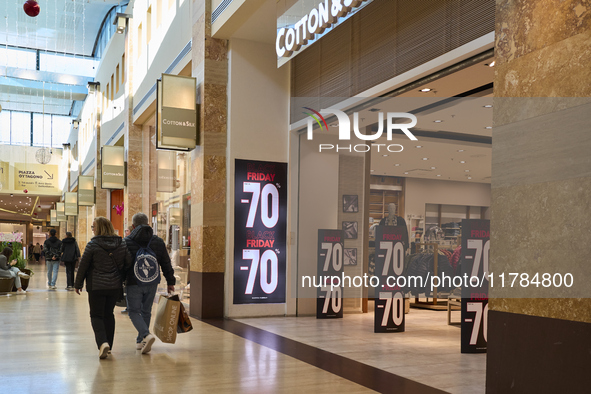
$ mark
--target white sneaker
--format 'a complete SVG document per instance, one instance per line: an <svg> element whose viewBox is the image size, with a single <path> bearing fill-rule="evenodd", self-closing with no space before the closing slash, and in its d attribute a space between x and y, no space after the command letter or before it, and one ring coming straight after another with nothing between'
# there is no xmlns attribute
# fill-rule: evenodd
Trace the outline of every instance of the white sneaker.
<svg viewBox="0 0 591 394"><path fill-rule="evenodd" d="M142 349L144 345L144 343L142 342L138 342L140 343L136 343L136 350L142 350Z"/></svg>
<svg viewBox="0 0 591 394"><path fill-rule="evenodd" d="M26 294L26 291L22 289L20 289L16 291L16 294Z"/></svg>
<svg viewBox="0 0 591 394"><path fill-rule="evenodd" d="M19 270L18 275L19 277L25 279L29 279L30 277L30 275L26 274L27 273L21 272Z"/></svg>
<svg viewBox="0 0 591 394"><path fill-rule="evenodd" d="M108 354L110 350L110 347L108 343L104 343L100 346L99 353L99 359L103 359L107 358Z"/></svg>
<svg viewBox="0 0 591 394"><path fill-rule="evenodd" d="M146 336L142 342L143 348L142 346L141 352L142 354L146 354L151 351L151 348L155 340L155 337L151 334L150 334Z"/></svg>

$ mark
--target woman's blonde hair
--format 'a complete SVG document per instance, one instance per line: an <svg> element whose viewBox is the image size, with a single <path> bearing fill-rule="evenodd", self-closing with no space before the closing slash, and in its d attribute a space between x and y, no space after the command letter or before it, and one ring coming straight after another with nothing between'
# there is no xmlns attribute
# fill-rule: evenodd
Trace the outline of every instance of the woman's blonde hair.
<svg viewBox="0 0 591 394"><path fill-rule="evenodd" d="M104 235L109 236L116 235L114 228L111 222L105 217L99 216L94 219L94 232L95 236L102 236Z"/></svg>

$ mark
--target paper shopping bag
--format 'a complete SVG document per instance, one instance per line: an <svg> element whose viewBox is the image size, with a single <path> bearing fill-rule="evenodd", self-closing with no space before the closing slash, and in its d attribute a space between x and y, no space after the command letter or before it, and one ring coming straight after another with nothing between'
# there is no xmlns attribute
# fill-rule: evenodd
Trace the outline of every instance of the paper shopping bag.
<svg viewBox="0 0 591 394"><path fill-rule="evenodd" d="M180 305L180 309L178 322L177 329L177 333L185 333L191 331L193 328L191 321L188 314L185 309L183 304L181 302Z"/></svg>
<svg viewBox="0 0 591 394"><path fill-rule="evenodd" d="M155 320L154 321L153 332L162 342L174 344L176 342L177 330L177 326L179 317L180 307L181 304L177 295L170 297L160 296Z"/></svg>

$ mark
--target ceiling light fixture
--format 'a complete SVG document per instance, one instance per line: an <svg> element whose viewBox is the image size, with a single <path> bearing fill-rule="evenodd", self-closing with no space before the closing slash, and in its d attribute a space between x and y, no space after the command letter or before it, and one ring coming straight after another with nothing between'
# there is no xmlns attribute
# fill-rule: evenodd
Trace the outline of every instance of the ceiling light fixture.
<svg viewBox="0 0 591 394"><path fill-rule="evenodd" d="M468 179L471 180L473 178L470 176L468 176Z"/></svg>
<svg viewBox="0 0 591 394"><path fill-rule="evenodd" d="M484 128L486 129L492 129L492 126L488 126L486 127Z"/></svg>
<svg viewBox="0 0 591 394"><path fill-rule="evenodd" d="M117 13L115 18L113 22L113 24L117 26L116 32L119 34L123 34L125 31L127 23L127 19L131 18L132 16L133 15L122 13Z"/></svg>
<svg viewBox="0 0 591 394"><path fill-rule="evenodd" d="M464 150L462 149L460 149L456 152L464 152Z"/></svg>
<svg viewBox="0 0 591 394"><path fill-rule="evenodd" d="M467 173L471 170L466 169L465 172Z"/></svg>
<svg viewBox="0 0 591 394"><path fill-rule="evenodd" d="M490 67L494 67L496 62L496 61L493 60L492 62L487 65Z"/></svg>
<svg viewBox="0 0 591 394"><path fill-rule="evenodd" d="M440 120L435 120L434 123L441 123L444 121Z"/></svg>
<svg viewBox="0 0 591 394"><path fill-rule="evenodd" d="M432 170L436 169L436 167L432 166L431 169Z"/></svg>
<svg viewBox="0 0 591 394"><path fill-rule="evenodd" d="M489 105L485 105L482 107L487 108L491 108L494 106L491 104L487 104Z"/></svg>
<svg viewBox="0 0 591 394"><path fill-rule="evenodd" d="M385 154L381 156L385 157L388 157L390 155L387 154Z"/></svg>
<svg viewBox="0 0 591 394"><path fill-rule="evenodd" d="M429 92L433 90L430 88L424 88L419 90L421 91L419 92Z"/></svg>
<svg viewBox="0 0 591 394"><path fill-rule="evenodd" d="M439 174L437 174L437 177L441 177L441 175Z"/></svg>
<svg viewBox="0 0 591 394"><path fill-rule="evenodd" d="M394 166L400 166L400 164L396 163L398 164L394 164Z"/></svg>
<svg viewBox="0 0 591 394"><path fill-rule="evenodd" d="M421 159L425 161L429 159L425 157L426 158L423 158Z"/></svg>
<svg viewBox="0 0 591 394"><path fill-rule="evenodd" d="M419 145L417 146L415 147L417 148L421 148L423 147Z"/></svg>
<svg viewBox="0 0 591 394"><path fill-rule="evenodd" d="M460 161L461 164L465 164L467 162L463 161Z"/></svg>
<svg viewBox="0 0 591 394"><path fill-rule="evenodd" d="M404 172L405 176L406 175L410 174L408 172Z"/></svg>

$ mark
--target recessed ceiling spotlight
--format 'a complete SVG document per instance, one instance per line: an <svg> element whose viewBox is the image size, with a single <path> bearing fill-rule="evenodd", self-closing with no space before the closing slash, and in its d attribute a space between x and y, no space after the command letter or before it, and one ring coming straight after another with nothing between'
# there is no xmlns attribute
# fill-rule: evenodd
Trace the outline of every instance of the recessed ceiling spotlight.
<svg viewBox="0 0 591 394"><path fill-rule="evenodd" d="M398 164L394 164L394 166L400 166L400 164L396 163Z"/></svg>
<svg viewBox="0 0 591 394"><path fill-rule="evenodd" d="M388 157L390 155L386 154L381 155L384 157Z"/></svg>
<svg viewBox="0 0 591 394"><path fill-rule="evenodd" d="M437 177L441 177L441 175L439 174L437 174Z"/></svg>
<svg viewBox="0 0 591 394"><path fill-rule="evenodd" d="M372 170L369 171L374 172L373 168Z"/></svg>
<svg viewBox="0 0 591 394"><path fill-rule="evenodd" d="M494 67L496 62L496 61L493 60L492 62L488 64L488 67Z"/></svg>
<svg viewBox="0 0 591 394"><path fill-rule="evenodd" d="M416 148L422 148L422 146L421 145L417 145Z"/></svg>
<svg viewBox="0 0 591 394"><path fill-rule="evenodd" d="M471 170L466 169L465 172L467 173Z"/></svg>
<svg viewBox="0 0 591 394"><path fill-rule="evenodd" d="M436 169L436 167L432 166L431 169L432 170Z"/></svg>
<svg viewBox="0 0 591 394"><path fill-rule="evenodd" d="M405 176L406 175L410 174L408 172L404 172Z"/></svg>
<svg viewBox="0 0 591 394"><path fill-rule="evenodd" d="M433 90L430 88L424 88L419 90L421 91L419 92L429 92Z"/></svg>
<svg viewBox="0 0 591 394"><path fill-rule="evenodd" d="M465 164L467 162L463 161L460 161L461 164Z"/></svg>
<svg viewBox="0 0 591 394"><path fill-rule="evenodd" d="M426 158L423 158L421 159L425 161L429 159L425 157Z"/></svg>
<svg viewBox="0 0 591 394"><path fill-rule="evenodd" d="M487 108L491 108L494 106L491 104L487 104L489 105L485 105L482 107Z"/></svg>
<svg viewBox="0 0 591 394"><path fill-rule="evenodd" d="M464 150L462 149L460 149L456 152L464 152Z"/></svg>
<svg viewBox="0 0 591 394"><path fill-rule="evenodd" d="M441 123L444 121L440 120L435 120L434 123Z"/></svg>
<svg viewBox="0 0 591 394"><path fill-rule="evenodd" d="M470 176L467 178L470 180L473 178Z"/></svg>
<svg viewBox="0 0 591 394"><path fill-rule="evenodd" d="M488 126L486 127L484 128L486 129L492 129L492 126Z"/></svg>

